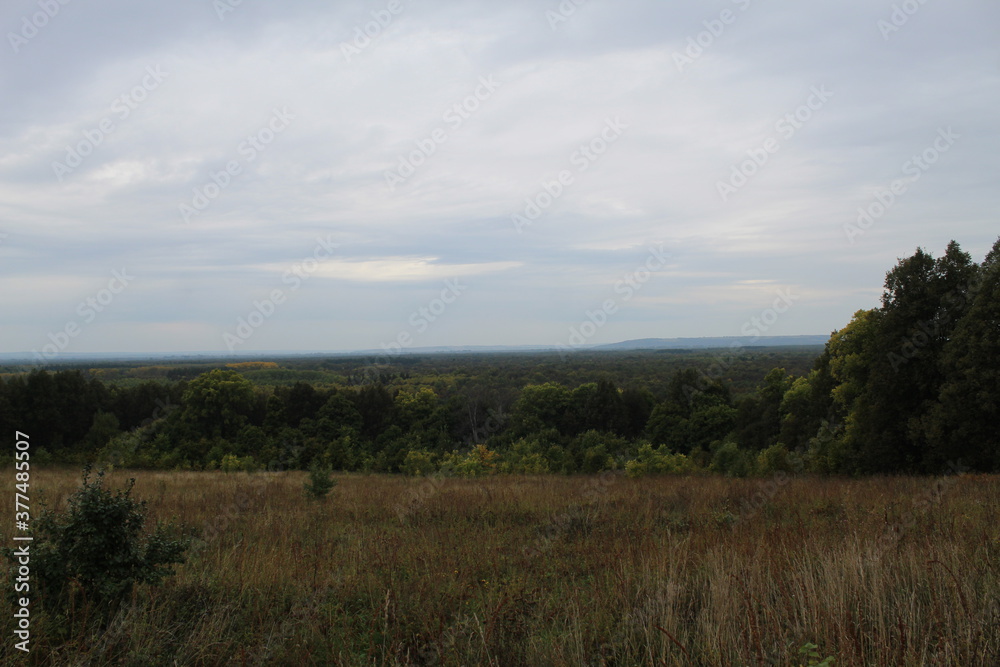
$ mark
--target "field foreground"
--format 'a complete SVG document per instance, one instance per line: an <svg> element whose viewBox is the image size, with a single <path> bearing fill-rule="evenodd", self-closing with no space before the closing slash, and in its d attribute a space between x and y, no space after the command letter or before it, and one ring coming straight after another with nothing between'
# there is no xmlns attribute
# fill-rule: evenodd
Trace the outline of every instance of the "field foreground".
<svg viewBox="0 0 1000 667"><path fill-rule="evenodd" d="M112 487L136 476L135 498L149 500L150 518L176 519L197 529L200 538L177 575L158 588L141 587L104 632L86 631L80 613L64 622L81 629L59 647L36 621L30 656L13 650L11 614L3 613L3 664L111 665L806 665L833 656L836 665L1000 665L1000 477L975 475L923 478L733 480L709 477L498 477L471 479L344 475L325 502L308 501L302 492L306 473L176 473L115 471L110 477ZM80 482L79 471L39 471L33 474L33 497L42 489L50 507L60 507ZM801 656L799 648L812 643L821 657ZM4 535L10 536L12 515L0 522Z"/></svg>

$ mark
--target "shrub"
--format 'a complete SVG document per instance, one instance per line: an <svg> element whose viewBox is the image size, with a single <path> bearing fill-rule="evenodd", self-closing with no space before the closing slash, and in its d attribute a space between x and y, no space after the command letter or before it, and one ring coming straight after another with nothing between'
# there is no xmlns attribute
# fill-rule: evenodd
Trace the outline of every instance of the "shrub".
<svg viewBox="0 0 1000 667"><path fill-rule="evenodd" d="M614 470L614 460L607 452L605 445L601 444L587 449L583 454L583 462L580 470L585 473L591 474L607 470Z"/></svg>
<svg viewBox="0 0 1000 667"><path fill-rule="evenodd" d="M257 469L256 462L252 456L239 457L233 454L225 454L219 464L219 469L226 473L233 472L239 472L244 471L251 472Z"/></svg>
<svg viewBox="0 0 1000 667"><path fill-rule="evenodd" d="M38 583L37 600L42 609L56 616L65 612L78 595L92 609L100 611L99 617L106 618L132 590L135 584L156 584L173 573L172 565L184 562L184 553L190 545L190 539L176 536L174 527L158 523L151 534L145 534L146 503L130 497L135 480L131 478L126 488L113 492L103 487L103 469L92 481L89 466L84 470L82 486L68 499L69 507L63 514L45 508L33 525L35 539L31 545L32 576ZM17 559L12 549L4 548L3 555L16 569Z"/></svg>
<svg viewBox="0 0 1000 667"><path fill-rule="evenodd" d="M141 444L141 437L137 430L118 434L111 438L97 453L95 458L98 463L110 467L122 467L130 465L134 462L136 452Z"/></svg>
<svg viewBox="0 0 1000 667"><path fill-rule="evenodd" d="M437 467L435 464L436 454L425 450L410 450L406 455L401 466L401 470L404 474L418 476L428 475L436 471Z"/></svg>
<svg viewBox="0 0 1000 667"><path fill-rule="evenodd" d="M823 659L818 649L819 648L816 644L809 642L804 645L799 649L799 653L802 659L808 659L808 667L832 667L835 660L831 655Z"/></svg>
<svg viewBox="0 0 1000 667"><path fill-rule="evenodd" d="M448 466L455 474L465 477L475 477L496 474L500 455L481 444L474 446L465 456L454 452L447 459Z"/></svg>
<svg viewBox="0 0 1000 667"><path fill-rule="evenodd" d="M694 472L696 468L690 459L683 454L670 452L666 446L662 446L654 450L651 444L645 443L640 446L636 458L627 462L625 466L626 474L631 477L637 477L649 474L688 474Z"/></svg>
<svg viewBox="0 0 1000 667"><path fill-rule="evenodd" d="M752 454L739 448L735 442L731 441L714 444L714 451L710 467L710 471L724 474L731 477L746 477L751 471L755 459Z"/></svg>
<svg viewBox="0 0 1000 667"><path fill-rule="evenodd" d="M550 465L543 453L544 447L537 438L530 439L520 438L512 444L510 448L504 453L503 460L498 469L501 473L532 474L545 474L550 472Z"/></svg>
<svg viewBox="0 0 1000 667"><path fill-rule="evenodd" d="M321 466L315 462L309 469L309 478L305 484L304 489L308 497L315 500L320 500L325 499L337 482L331 478L331 468Z"/></svg>
<svg viewBox="0 0 1000 667"><path fill-rule="evenodd" d="M771 446L763 450L757 455L756 462L756 473L760 475L771 475L778 472L793 472L792 463L787 449L783 444L779 443Z"/></svg>

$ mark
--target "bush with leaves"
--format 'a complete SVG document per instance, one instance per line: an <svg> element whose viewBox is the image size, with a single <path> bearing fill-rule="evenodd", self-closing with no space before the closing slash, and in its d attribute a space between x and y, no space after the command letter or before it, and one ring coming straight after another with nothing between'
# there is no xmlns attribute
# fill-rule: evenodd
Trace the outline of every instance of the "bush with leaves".
<svg viewBox="0 0 1000 667"><path fill-rule="evenodd" d="M256 462L252 456L248 456L240 457L234 454L225 454L222 458L218 465L219 469L226 473L247 471L245 472L254 472L258 467Z"/></svg>
<svg viewBox="0 0 1000 667"><path fill-rule="evenodd" d="M712 443L712 458L709 468L711 472L720 473L730 477L746 477L751 473L755 460L753 453L740 449L736 442L729 440Z"/></svg>
<svg viewBox="0 0 1000 667"><path fill-rule="evenodd" d="M802 462L798 455L790 452L784 444L777 443L760 451L756 456L754 470L757 475L768 476L781 472L787 473L794 472L801 472Z"/></svg>
<svg viewBox="0 0 1000 667"><path fill-rule="evenodd" d="M550 473L549 461L544 457L544 445L538 437L533 438L521 438L514 442L503 455L503 460L498 470L503 473L526 474L545 474Z"/></svg>
<svg viewBox="0 0 1000 667"><path fill-rule="evenodd" d="M309 472L309 478L305 484L304 489L308 497L315 500L321 500L325 498L336 484L336 481L331 478L331 468L322 466L318 462L314 462L310 467Z"/></svg>
<svg viewBox="0 0 1000 667"><path fill-rule="evenodd" d="M109 613L132 591L135 584L157 584L173 573L172 565L184 562L184 554L191 540L180 536L174 527L158 523L151 534L144 533L147 510L145 501L136 501L131 495L135 480L131 479L125 488L113 492L103 487L104 470L98 472L96 479L91 479L89 465L84 472L82 486L68 499L69 507L64 513L45 508L33 525L35 538L30 548L33 580L37 582L35 601L56 619L70 608L86 607L93 611ZM3 555L15 568L17 561L12 549L3 549Z"/></svg>
<svg viewBox="0 0 1000 667"><path fill-rule="evenodd" d="M408 451L400 467L402 473L415 476L422 476L431 474L436 471L437 467L435 460L438 458L436 454L423 449L416 449Z"/></svg>
<svg viewBox="0 0 1000 667"><path fill-rule="evenodd" d="M455 451L444 456L440 468L443 473L466 477L477 477L495 474L498 470L498 465L501 455L482 444L478 444L465 454Z"/></svg>
<svg viewBox="0 0 1000 667"><path fill-rule="evenodd" d="M626 462L625 466L626 474L630 477L638 477L649 474L690 474L698 470L692 460L684 454L671 452L665 445L655 449L647 442L640 445L636 458Z"/></svg>

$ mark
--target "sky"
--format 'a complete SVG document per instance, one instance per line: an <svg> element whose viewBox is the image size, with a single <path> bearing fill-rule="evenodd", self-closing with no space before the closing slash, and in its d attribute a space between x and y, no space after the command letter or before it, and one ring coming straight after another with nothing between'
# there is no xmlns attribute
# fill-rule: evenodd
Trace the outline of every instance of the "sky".
<svg viewBox="0 0 1000 667"><path fill-rule="evenodd" d="M570 0L324 2L229 0L4 0L0 16L0 353L29 352L46 361L73 354L382 350L448 345L562 345L575 348L637 338L822 334L841 328L858 309L877 307L886 271L919 246L938 256L952 238L980 262L999 234L1000 5L993 0L878 0L661 2Z"/></svg>

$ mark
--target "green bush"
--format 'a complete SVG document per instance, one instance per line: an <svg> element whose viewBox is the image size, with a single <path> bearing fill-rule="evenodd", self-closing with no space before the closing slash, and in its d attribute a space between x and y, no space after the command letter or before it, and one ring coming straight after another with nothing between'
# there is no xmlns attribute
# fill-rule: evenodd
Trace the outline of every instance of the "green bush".
<svg viewBox="0 0 1000 667"><path fill-rule="evenodd" d="M57 618L72 606L88 605L105 619L132 590L135 584L157 584L173 572L172 565L184 562L184 553L190 545L190 539L178 536L174 527L158 523L151 534L145 534L146 504L130 497L135 480L131 479L126 488L113 492L103 487L103 469L92 481L89 466L84 470L82 486L68 499L69 507L65 512L55 512L46 508L34 523L34 540L31 544L32 577L37 583L37 595L34 599L44 611ZM13 549L4 548L3 555L16 571L17 559Z"/></svg>
<svg viewBox="0 0 1000 667"><path fill-rule="evenodd" d="M626 474L631 477L637 477L649 474L689 474L696 470L694 463L684 454L670 452L668 448L664 446L654 449L650 443L644 443L639 448L636 458L627 462L625 466Z"/></svg>
<svg viewBox="0 0 1000 667"><path fill-rule="evenodd" d="M468 452L464 454L457 452L446 454L442 462L441 471L447 474L453 474L464 477L476 477L497 474L500 455L489 449L484 445L480 444L474 447Z"/></svg>
<svg viewBox="0 0 1000 667"><path fill-rule="evenodd" d="M732 440L713 444L713 454L710 468L711 472L721 473L731 477L745 477L750 474L755 460L751 453L741 449Z"/></svg>
<svg viewBox="0 0 1000 667"><path fill-rule="evenodd" d="M138 428L136 430L115 435L97 452L96 459L98 463L109 466L123 467L135 465L137 458L136 454L142 443L142 438Z"/></svg>
<svg viewBox="0 0 1000 667"><path fill-rule="evenodd" d="M315 462L309 469L309 478L305 484L304 489L308 497L315 500L321 500L325 498L337 483L331 478L331 468L321 466Z"/></svg>
<svg viewBox="0 0 1000 667"><path fill-rule="evenodd" d="M614 460L608 453L605 445L601 444L587 449L583 454L583 462L580 470L585 473L592 474L607 470L612 470L616 467Z"/></svg>
<svg viewBox="0 0 1000 667"><path fill-rule="evenodd" d="M257 466L256 462L252 456L239 457L233 454L225 454L222 458L219 464L219 469L224 472L241 472L243 471L252 472L256 470Z"/></svg>
<svg viewBox="0 0 1000 667"><path fill-rule="evenodd" d="M792 462L788 450L783 444L779 443L771 446L763 450L757 455L755 469L757 474L763 476L772 475L778 472L783 472L787 473L794 472Z"/></svg>
<svg viewBox="0 0 1000 667"><path fill-rule="evenodd" d="M437 467L435 463L437 455L426 450L410 450L406 455L401 466L401 472L408 475L421 476L428 475L436 471Z"/></svg>
<svg viewBox="0 0 1000 667"><path fill-rule="evenodd" d="M545 474L550 472L550 465L543 453L544 447L537 438L528 439L520 438L512 444L508 450L503 454L503 460L499 468L499 472L507 474Z"/></svg>

